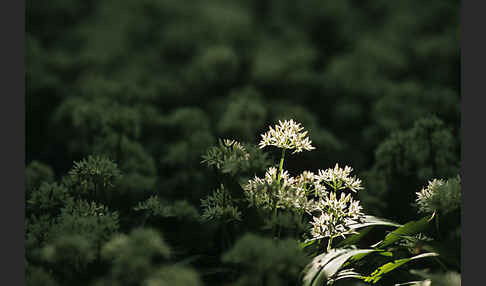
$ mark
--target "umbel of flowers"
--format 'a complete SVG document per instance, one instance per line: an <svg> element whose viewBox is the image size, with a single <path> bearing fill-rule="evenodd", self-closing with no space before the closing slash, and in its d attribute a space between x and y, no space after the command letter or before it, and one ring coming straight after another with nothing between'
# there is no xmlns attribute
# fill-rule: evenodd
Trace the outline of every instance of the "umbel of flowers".
<svg viewBox="0 0 486 286"><path fill-rule="evenodd" d="M246 198L250 205L260 209L273 211L274 218L279 210L287 210L298 214L302 216L306 215L311 217L311 240L328 238L328 251L334 238L339 236L343 237L354 232L352 225L360 222L364 217L358 200L353 199L352 194L362 189L361 180L351 176L352 168L348 166L342 168L337 164L332 168L317 171L317 173L305 171L295 177L290 176L283 168L286 150L296 153L314 150L311 140L307 137L307 133L301 124L291 120L279 121L278 125L270 127L269 131L261 135L260 148L264 148L268 146L274 146L282 150L279 168L273 167L268 168L263 178L256 177L243 186Z"/></svg>

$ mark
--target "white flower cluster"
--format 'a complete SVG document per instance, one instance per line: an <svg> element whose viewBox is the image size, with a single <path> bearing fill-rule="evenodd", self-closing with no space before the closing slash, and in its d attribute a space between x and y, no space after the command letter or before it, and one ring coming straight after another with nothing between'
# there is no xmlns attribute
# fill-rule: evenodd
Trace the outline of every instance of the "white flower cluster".
<svg viewBox="0 0 486 286"><path fill-rule="evenodd" d="M314 216L313 218L311 234L313 236L312 240L327 237L335 237L340 236L344 237L345 235L355 233L354 229L349 226L360 222L363 217L364 219L364 214L361 212L362 208L357 200L353 200L350 194L346 195L341 193L339 200L335 192L331 192L324 198L319 200L314 208L320 212L320 216Z"/></svg>
<svg viewBox="0 0 486 286"><path fill-rule="evenodd" d="M352 168L346 166L344 170L337 167L321 171L317 175L307 170L295 177L290 177L287 171L282 171L280 187L277 183L277 169L273 167L269 168L263 178L256 177L248 182L243 188L247 199L251 205L263 209L274 210L274 208L285 209L300 213L307 213L313 216L313 228L311 232L314 240L326 237L332 237L343 236L354 232L350 225L357 223L364 217L359 201L353 199L350 193L345 194L343 189L348 188L354 191L362 189L359 179L349 177ZM325 183L334 186L335 183L339 187L330 191L326 190ZM336 194L337 189L341 191L340 198Z"/></svg>
<svg viewBox="0 0 486 286"><path fill-rule="evenodd" d="M355 192L364 188L361 185L361 180L355 177L351 177L350 174L353 169L347 165L343 170L336 162L335 168L329 168L325 170L319 170L318 172L317 179L323 182L331 187L335 190L339 190L347 188Z"/></svg>
<svg viewBox="0 0 486 286"><path fill-rule="evenodd" d="M287 200L285 193L290 193L286 190L290 189L294 182L294 178L290 177L287 171L282 170L280 185L279 187L277 183L278 171L275 167L270 167L266 172L263 178L256 177L252 180L249 180L247 184L243 186L246 198L251 206L253 206L264 209L272 209L283 205L283 201Z"/></svg>
<svg viewBox="0 0 486 286"><path fill-rule="evenodd" d="M256 177L243 186L246 198L250 205L264 210L273 210L275 216L278 209L291 211L301 215L307 214L312 216L312 240L329 237L331 242L334 237L343 236L354 233L352 225L361 222L364 217L358 200L354 200L348 191L356 192L363 189L360 179L351 176L352 168L348 166L341 168L337 163L334 168L318 170L317 174L309 171L305 171L296 177L291 177L288 172L283 170L285 152L282 152L282 157L280 163L280 169L272 167L267 170L263 178ZM285 149L295 149L293 153L301 152L305 149L309 151L314 149L303 127L291 119L278 124L263 135L258 147L274 146ZM339 198L337 192L341 192ZM281 174L279 178L279 169Z"/></svg>
<svg viewBox="0 0 486 286"><path fill-rule="evenodd" d="M267 146L275 146L279 148L288 149L295 149L293 153L297 153L305 150L309 151L315 149L315 147L311 146L311 142L307 135L307 131L303 131L304 129L300 124L296 122L292 120L279 121L279 125L276 125L275 128L270 127L270 130L264 134L261 135L262 139L259 144L259 148L263 148Z"/></svg>
<svg viewBox="0 0 486 286"><path fill-rule="evenodd" d="M435 212L435 208L431 205L433 205L431 202L438 189L445 184L445 181L440 179L434 179L430 181L429 181L427 187L422 189L420 192L416 192L417 196L416 202L420 212L429 213Z"/></svg>
<svg viewBox="0 0 486 286"><path fill-rule="evenodd" d="M335 167L324 170L319 170L315 178L318 184L324 184L330 187L330 191L326 193L326 196L317 201L314 205L314 211L318 211L319 215L313 217L313 228L311 232L313 239L318 239L326 237L331 238L350 234L355 232L350 226L360 221L364 217L359 201L352 198L350 192L346 195L344 191L347 189L356 192L363 189L361 185L361 180L355 177L350 176L353 169L348 166L342 168L336 163ZM336 193L337 191L341 192L339 199Z"/></svg>

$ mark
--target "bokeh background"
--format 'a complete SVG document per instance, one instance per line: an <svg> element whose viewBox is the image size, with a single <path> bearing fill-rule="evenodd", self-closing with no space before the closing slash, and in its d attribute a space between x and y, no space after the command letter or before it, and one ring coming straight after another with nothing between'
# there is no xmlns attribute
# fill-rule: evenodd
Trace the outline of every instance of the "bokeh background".
<svg viewBox="0 0 486 286"><path fill-rule="evenodd" d="M102 0L65 0L26 1L25 71L26 75L26 164L31 180L28 184L27 200L37 181L60 181L73 166L74 162L95 154L105 155L114 160L123 176L116 191L119 195L113 208L119 209L121 231L128 232L138 224L129 213L133 206L155 194L168 203L184 201L191 210L200 211L200 200L218 186L217 178L201 164L201 155L221 137L257 144L261 133L280 119L294 119L307 128L316 150L292 156L287 161L290 172L323 169L339 164L352 166L366 187L360 196L365 212L393 219L402 223L418 216L413 204L416 194L430 179L455 177L460 171L460 2L451 0L423 1L350 0L332 1L317 0L185 1L151 0L124 1ZM176 221L166 220L159 230L179 238L188 228ZM190 252L179 239L170 243L182 253ZM26 252L44 247L40 241ZM194 232L210 230L193 226ZM98 275L94 270L85 282ZM33 213L27 208L27 218Z"/></svg>

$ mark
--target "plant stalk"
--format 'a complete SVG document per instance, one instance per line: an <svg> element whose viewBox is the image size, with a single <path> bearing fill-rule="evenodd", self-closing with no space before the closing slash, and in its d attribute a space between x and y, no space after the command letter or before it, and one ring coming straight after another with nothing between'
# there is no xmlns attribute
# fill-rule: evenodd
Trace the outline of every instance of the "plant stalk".
<svg viewBox="0 0 486 286"><path fill-rule="evenodd" d="M330 236L329 241L328 239L327 252L329 253L331 249L333 237L334 236Z"/></svg>
<svg viewBox="0 0 486 286"><path fill-rule="evenodd" d="M282 150L282 153L280 161L279 170L278 172L277 183L280 188L280 182L281 176L283 169L283 165L285 156L285 152L286 150L284 147Z"/></svg>
<svg viewBox="0 0 486 286"><path fill-rule="evenodd" d="M285 155L285 148L283 148L281 157L279 167L277 178L277 186L279 190L280 188L280 183L281 175L283 171L283 166ZM277 237L279 236L278 225L276 224L277 212L277 201L276 201L274 206L273 221L275 223L274 226L274 233Z"/></svg>

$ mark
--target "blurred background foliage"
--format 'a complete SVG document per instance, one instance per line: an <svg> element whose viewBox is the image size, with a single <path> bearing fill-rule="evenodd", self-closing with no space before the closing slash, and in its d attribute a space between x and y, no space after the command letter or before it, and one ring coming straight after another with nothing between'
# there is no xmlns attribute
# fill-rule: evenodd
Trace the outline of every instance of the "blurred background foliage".
<svg viewBox="0 0 486 286"><path fill-rule="evenodd" d="M146 285L198 285L215 282L224 269L208 270L207 264L217 265L222 254L229 249L219 245L216 239L222 231L220 226L203 224L199 220L200 200L219 186L214 173L201 165L201 156L222 137L254 144L259 142L259 134L277 120L292 118L304 125L317 149L311 153L292 156L287 167L291 174L306 169L314 171L339 164L352 166L363 180L366 190L360 193L365 212L403 222L418 216L413 204L415 195L430 179L455 177L460 170L460 82L459 1L364 1L348 0L336 1L306 0L196 1L140 0L136 1L90 0L28 1L26 5L25 67L26 87L26 265L29 285L129 285L122 270L128 256L137 257L137 264L131 265ZM227 262L236 262L238 249L253 240L258 244L272 244L257 237L248 236L223 257ZM261 162L247 171L257 172L268 165L268 158L260 156ZM110 253L110 245L125 243L126 253ZM288 262L284 252L282 270L295 268L302 261ZM266 274L264 269L252 270L251 260L240 261L259 277ZM234 274L235 285L254 283ZM160 252L161 260L147 256L153 249ZM138 227L156 229L161 233L149 231L131 232Z"/></svg>

